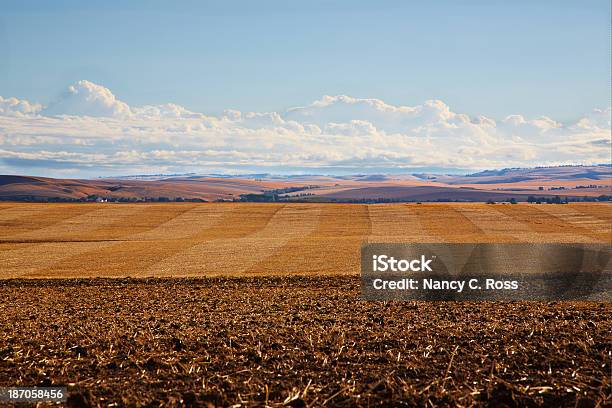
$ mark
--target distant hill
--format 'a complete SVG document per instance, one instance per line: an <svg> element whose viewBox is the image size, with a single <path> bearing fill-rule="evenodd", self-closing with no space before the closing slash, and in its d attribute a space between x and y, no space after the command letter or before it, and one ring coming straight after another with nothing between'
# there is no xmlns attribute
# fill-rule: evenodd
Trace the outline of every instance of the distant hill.
<svg viewBox="0 0 612 408"><path fill-rule="evenodd" d="M171 200L182 199L211 201L223 199L230 200L243 194L256 193L262 193L266 190L276 188L277 183L265 183L246 180L202 178L174 178L152 181L125 179L105 179L87 180L59 179L6 175L2 175L0 179L0 200L32 201L45 200L94 200L98 198L132 201L159 198Z"/></svg>
<svg viewBox="0 0 612 408"><path fill-rule="evenodd" d="M86 180L82 179L60 179L15 175L0 175L0 200L25 201L180 201L188 200L203 201L277 201L281 200L331 202L440 201L505 201L514 198L518 201L525 201L529 196L544 197L560 196L573 199L584 198L606 197L612 195L612 166L561 166L524 169L490 170L467 175L405 174L365 174L336 176L300 175L283 177L261 174L256 178L249 176L218 177L193 175L167 176L154 179L146 176Z"/></svg>
<svg viewBox="0 0 612 408"><path fill-rule="evenodd" d="M450 184L459 184L468 183L482 184L505 183L512 183L524 181L561 181L584 180L588 179L593 181L609 179L612 173L612 167L602 165L600 166L569 166L547 167L525 168L510 168L499 170L488 170L464 176L447 176ZM443 176L437 179L447 179Z"/></svg>

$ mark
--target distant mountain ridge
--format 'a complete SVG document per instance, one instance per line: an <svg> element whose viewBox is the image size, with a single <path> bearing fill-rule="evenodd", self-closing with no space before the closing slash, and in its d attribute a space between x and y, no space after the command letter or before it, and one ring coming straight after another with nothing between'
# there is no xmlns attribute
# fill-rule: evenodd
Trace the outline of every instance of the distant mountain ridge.
<svg viewBox="0 0 612 408"><path fill-rule="evenodd" d="M465 175L403 174L366 174L335 176L313 175L278 176L266 174L243 176L200 176L192 173L176 175L124 176L115 178L81 179L63 179L18 175L0 175L0 200L29 201L242 201L246 200L263 201L281 200L292 201L342 202L432 201L502 201L514 198L518 201L526 201L529 196L551 197L557 195L570 198L612 196L612 165L596 166L575 166L541 167L524 169L514 168L491 170Z"/></svg>

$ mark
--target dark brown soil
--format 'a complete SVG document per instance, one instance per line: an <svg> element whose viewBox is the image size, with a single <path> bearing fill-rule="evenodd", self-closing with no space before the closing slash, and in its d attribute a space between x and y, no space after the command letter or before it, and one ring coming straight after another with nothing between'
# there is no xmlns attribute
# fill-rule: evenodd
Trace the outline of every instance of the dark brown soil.
<svg viewBox="0 0 612 408"><path fill-rule="evenodd" d="M603 406L611 404L610 362L612 323L612 304L579 302L549 303L361 302L357 277L315 278L257 278L225 279L161 279L0 281L0 386L67 385L70 393L69 406L193 405L198 406L236 405L341 406Z"/></svg>

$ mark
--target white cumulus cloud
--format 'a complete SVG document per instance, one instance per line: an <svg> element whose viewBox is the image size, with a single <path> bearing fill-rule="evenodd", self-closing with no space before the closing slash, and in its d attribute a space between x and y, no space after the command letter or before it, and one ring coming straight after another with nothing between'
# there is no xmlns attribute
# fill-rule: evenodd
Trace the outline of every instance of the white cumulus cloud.
<svg viewBox="0 0 612 408"><path fill-rule="evenodd" d="M34 103L31 103L25 100L21 100L14 97L6 98L0 97L0 115L7 116L19 116L35 114L39 112L42 108L42 105Z"/></svg>
<svg viewBox="0 0 612 408"><path fill-rule="evenodd" d="M69 87L61 97L46 107L14 98L0 98L0 169L21 169L30 166L79 170L86 167L107 174L109 170L122 173L159 169L166 171L214 171L310 169L314 173L319 168L356 168L366 172L368 168L407 169L418 167L437 167L473 169L562 164L586 164L608 162L610 149L610 108L594 110L575 122L565 123L546 117L527 118L520 114L514 114L498 121L485 116L473 116L454 111L442 101L430 100L416 106L398 106L376 99L362 99L344 95L323 97L309 104L277 112L242 112L228 109L219 117L191 111L177 104L131 106L117 98L109 89L88 81L79 81Z"/></svg>
<svg viewBox="0 0 612 408"><path fill-rule="evenodd" d="M86 80L81 80L71 86L63 93L59 99L48 106L42 113L52 115L69 115L99 117L128 117L131 113L130 107L125 103L117 99L109 89Z"/></svg>

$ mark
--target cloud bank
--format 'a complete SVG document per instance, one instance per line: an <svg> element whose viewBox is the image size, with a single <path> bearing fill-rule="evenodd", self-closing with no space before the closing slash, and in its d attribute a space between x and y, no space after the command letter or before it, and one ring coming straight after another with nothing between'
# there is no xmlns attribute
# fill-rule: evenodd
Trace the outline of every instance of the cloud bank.
<svg viewBox="0 0 612 408"><path fill-rule="evenodd" d="M610 159L610 108L594 110L573 123L562 123L548 117L528 118L516 113L498 121L484 116L472 116L455 112L441 100L430 100L415 106L395 106L378 99L360 99L344 95L326 96L305 106L291 108L281 112L244 112L228 110L218 117L194 112L175 104L131 106L120 100L106 87L83 80L68 87L58 100L46 106L15 98L0 98L0 171L7 173L48 171L54 174L93 175L182 172L249 172L258 171L319 173L357 169L362 172L387 170L397 172L416 168L479 169L543 165L607 163Z"/></svg>

